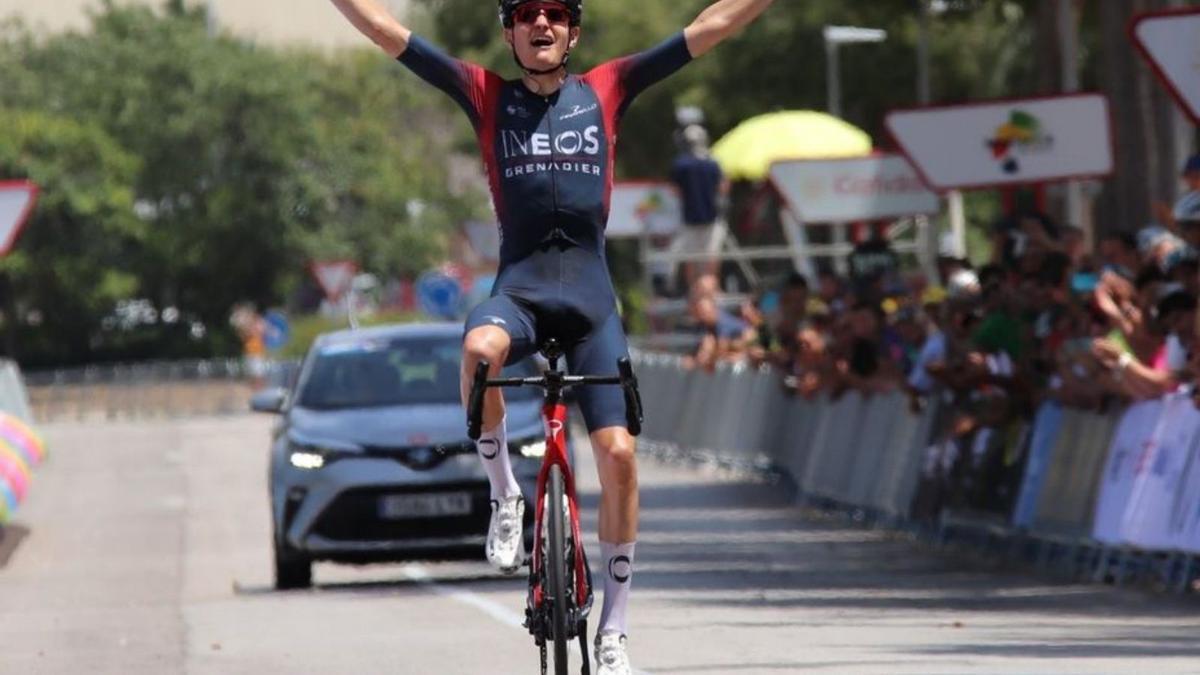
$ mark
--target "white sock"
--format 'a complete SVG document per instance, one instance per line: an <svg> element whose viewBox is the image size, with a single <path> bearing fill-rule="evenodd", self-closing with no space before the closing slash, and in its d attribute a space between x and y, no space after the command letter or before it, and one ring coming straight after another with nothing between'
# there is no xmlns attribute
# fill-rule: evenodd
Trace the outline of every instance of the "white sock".
<svg viewBox="0 0 1200 675"><path fill-rule="evenodd" d="M598 633L614 632L622 635L627 634L626 614L629 594L632 580L635 542L616 544L600 541L604 572L604 595Z"/></svg>
<svg viewBox="0 0 1200 675"><path fill-rule="evenodd" d="M520 495L521 491L513 473L507 446L506 417L494 428L483 433L475 445L489 479L492 501Z"/></svg>

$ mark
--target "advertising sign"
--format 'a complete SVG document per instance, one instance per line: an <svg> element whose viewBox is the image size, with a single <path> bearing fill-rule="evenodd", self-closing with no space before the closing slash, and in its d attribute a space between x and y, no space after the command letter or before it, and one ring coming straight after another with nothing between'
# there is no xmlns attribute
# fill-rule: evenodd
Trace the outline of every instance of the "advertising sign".
<svg viewBox="0 0 1200 675"><path fill-rule="evenodd" d="M639 237L647 227L651 235L669 235L678 230L682 217L682 208L676 189L668 182L640 182L619 182L614 185L610 200L610 212L606 232L607 237Z"/></svg>
<svg viewBox="0 0 1200 675"><path fill-rule="evenodd" d="M14 245L36 202L38 194L38 188L35 184L25 181L0 181L0 256L6 255Z"/></svg>
<svg viewBox="0 0 1200 675"><path fill-rule="evenodd" d="M896 111L887 114L885 125L930 187L940 190L994 187L1103 176L1113 171L1112 134L1107 100L1101 94L1084 94L987 102Z"/></svg>
<svg viewBox="0 0 1200 675"><path fill-rule="evenodd" d="M773 183L792 209L808 223L832 223L893 218L936 213L939 209L939 197L928 189L908 160L901 155L889 154L869 157L825 160L787 160L772 164L769 175Z"/></svg>
<svg viewBox="0 0 1200 675"><path fill-rule="evenodd" d="M1129 33L1134 44L1194 124L1200 124L1200 8L1195 7L1145 14L1136 17L1130 22Z"/></svg>

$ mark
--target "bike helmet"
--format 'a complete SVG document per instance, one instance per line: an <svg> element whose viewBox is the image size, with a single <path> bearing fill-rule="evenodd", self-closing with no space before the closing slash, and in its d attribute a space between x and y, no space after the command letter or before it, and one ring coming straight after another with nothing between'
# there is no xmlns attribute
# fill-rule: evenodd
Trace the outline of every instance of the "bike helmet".
<svg viewBox="0 0 1200 675"><path fill-rule="evenodd" d="M546 0L499 0L499 17L504 28L512 28L514 23L514 13L517 7L528 2ZM566 6L571 16L570 25L577 26L581 24L583 9L583 0L550 0Z"/></svg>

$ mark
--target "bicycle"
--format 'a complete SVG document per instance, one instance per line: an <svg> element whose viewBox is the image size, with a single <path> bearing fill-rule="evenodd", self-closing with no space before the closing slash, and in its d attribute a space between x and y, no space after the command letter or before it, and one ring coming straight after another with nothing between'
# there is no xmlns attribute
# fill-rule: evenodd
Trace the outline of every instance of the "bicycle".
<svg viewBox="0 0 1200 675"><path fill-rule="evenodd" d="M477 441L481 433L483 398L488 387L538 386L545 392L542 413L546 436L546 449L536 485L534 529L535 537L530 564L525 626L533 636L540 652L541 674L547 674L547 644L553 642L555 675L568 675L568 646L571 639L578 638L582 655L582 674L590 675L590 663L587 639L587 619L593 600L591 573L582 540L574 478L567 455L565 436L567 409L562 397L567 388L584 385L620 385L624 391L628 431L636 437L641 431L642 409L635 376L628 357L618 359L618 376L569 376L557 369L562 353L561 345L552 338L539 349L550 365L541 377L488 379L489 364L483 360L477 365L468 402L468 436Z"/></svg>

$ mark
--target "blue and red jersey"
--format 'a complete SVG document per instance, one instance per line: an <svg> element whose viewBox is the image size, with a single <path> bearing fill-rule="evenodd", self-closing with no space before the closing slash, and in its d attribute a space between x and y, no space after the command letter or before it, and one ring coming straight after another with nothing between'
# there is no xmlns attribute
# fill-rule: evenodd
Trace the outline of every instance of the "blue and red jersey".
<svg viewBox="0 0 1200 675"><path fill-rule="evenodd" d="M500 266L491 298L474 308L464 324L466 333L484 325L503 328L510 337L509 364L534 353L547 337L562 341L569 369L575 373L616 374L617 359L629 354L604 254L604 232L608 217L618 125L625 111L638 94L692 60L682 32L646 52L610 61L581 76L569 75L561 88L550 96L540 96L527 89L521 80L505 80L479 66L452 58L414 35L399 59L408 68L455 99L471 119L482 152L501 235ZM627 424L621 391L614 387L589 387L578 392L578 401L589 431Z"/></svg>
<svg viewBox="0 0 1200 675"><path fill-rule="evenodd" d="M466 112L476 131L501 232L500 272L497 285L503 285L508 268L526 259L550 240L564 240L597 256L603 267L605 226L607 222L619 121L634 98L648 87L671 74L692 60L681 32L646 52L609 61L580 76L569 75L560 90L549 96L536 95L519 80L507 80L477 65L452 58L415 35L398 60L420 77L450 95ZM527 279L531 284L549 280Z"/></svg>

